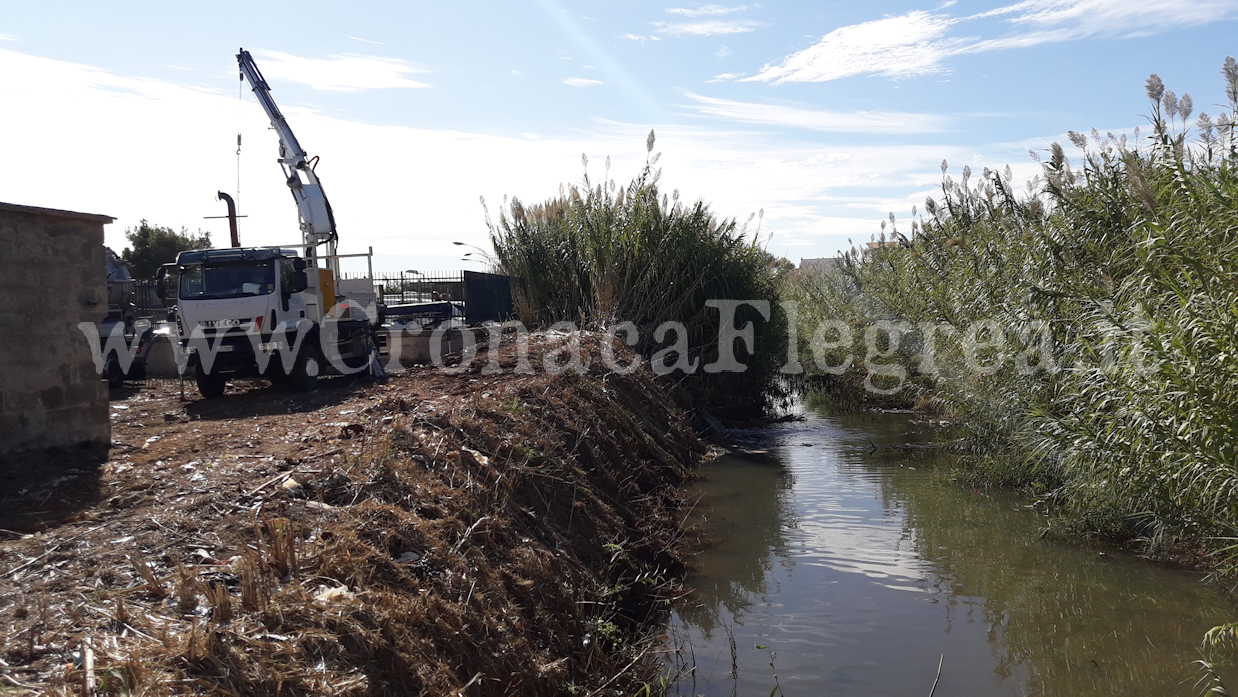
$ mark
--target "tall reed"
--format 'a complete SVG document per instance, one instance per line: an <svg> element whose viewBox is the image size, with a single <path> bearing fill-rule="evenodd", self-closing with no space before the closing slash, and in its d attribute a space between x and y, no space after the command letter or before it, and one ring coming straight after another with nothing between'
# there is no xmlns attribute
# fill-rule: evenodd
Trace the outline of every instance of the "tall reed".
<svg viewBox="0 0 1238 697"><path fill-rule="evenodd" d="M1238 65L1229 57L1223 70L1228 107L1218 120L1200 114L1190 140L1191 97L1178 98L1154 75L1148 80L1151 132L1143 145L1109 134L1069 134L1084 156L1076 167L1056 142L1049 149L1040 176L1019 194L1012 189L1011 172L984 171L976 182L966 166L957 182L943 170L942 196L925 200L923 215L914 211L910 237L891 226L881 237L898 243L845 254L836 269L823 274L798 273L788 280L783 292L802 302L800 336L809 336L820 319L842 319L859 331L870 322L950 323L961 330L980 320L994 320L1004 343L986 354L999 370L980 370L964 359L959 335L938 337L936 371L922 371L923 336L906 342L894 358L910 371L912 387L957 417L976 476L1031 487L1059 501L1083 531L1146 541L1234 536L1238 518L1238 270L1238 148L1234 139L1238 110ZM1056 370L1028 370L1026 354L1041 333L1051 339Z"/></svg>
<svg viewBox="0 0 1238 697"><path fill-rule="evenodd" d="M624 188L610 178L608 157L603 182L591 182L586 168L581 184L560 189L559 195L539 204L526 205L514 197L499 212L498 221L487 220L495 256L502 271L518 279L513 299L523 322L536 327L567 320L589 327L610 329L629 321L640 331L634 350L646 358L680 338L669 332L657 338L654 331L665 322L681 322L686 331L686 365L695 365L694 372L674 372L666 377L677 384L679 394L694 405L738 415L760 414L777 385L775 378L785 352L785 318L778 306L777 261L762 248L757 231L751 234L735 220L719 220L702 201L687 205L677 191L661 193L652 130L646 143L647 161L638 175ZM753 322L755 345L751 356L736 342L738 360L747 366L743 372L706 373L703 368L718 357L719 311L705 305L711 299L765 301L771 306L768 320L750 305L738 307L735 326Z"/></svg>

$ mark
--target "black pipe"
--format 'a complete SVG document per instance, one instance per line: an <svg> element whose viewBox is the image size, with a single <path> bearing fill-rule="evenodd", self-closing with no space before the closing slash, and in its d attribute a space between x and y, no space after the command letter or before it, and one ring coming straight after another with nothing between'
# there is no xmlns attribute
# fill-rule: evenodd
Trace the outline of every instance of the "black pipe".
<svg viewBox="0 0 1238 697"><path fill-rule="evenodd" d="M228 217L230 228L232 247L236 248L241 246L240 244L237 223L237 217L235 204L233 198L225 192L219 191L217 195L218 199L226 202L228 209Z"/></svg>

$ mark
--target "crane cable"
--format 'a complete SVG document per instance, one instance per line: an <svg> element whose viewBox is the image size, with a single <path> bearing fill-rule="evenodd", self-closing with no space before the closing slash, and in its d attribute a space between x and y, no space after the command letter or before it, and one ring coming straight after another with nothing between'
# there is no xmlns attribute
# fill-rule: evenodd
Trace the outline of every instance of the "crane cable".
<svg viewBox="0 0 1238 697"><path fill-rule="evenodd" d="M243 114L242 108L244 99L243 92L243 86L244 78L243 73L239 73L238 92L238 105L237 120L238 126L236 155L237 159L236 171L236 196L235 200L238 216L240 211L241 191L241 149L242 141L241 126Z"/></svg>

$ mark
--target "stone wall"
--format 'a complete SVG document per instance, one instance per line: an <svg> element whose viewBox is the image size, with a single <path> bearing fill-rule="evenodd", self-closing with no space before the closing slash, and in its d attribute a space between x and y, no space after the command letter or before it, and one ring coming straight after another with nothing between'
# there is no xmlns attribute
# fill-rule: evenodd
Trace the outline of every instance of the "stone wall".
<svg viewBox="0 0 1238 697"><path fill-rule="evenodd" d="M110 433L107 386L97 372L88 340L77 324L83 322L100 323L107 315L107 302L103 226L113 221L111 217L0 203L0 454L19 449L74 445L84 442L110 442Z"/></svg>

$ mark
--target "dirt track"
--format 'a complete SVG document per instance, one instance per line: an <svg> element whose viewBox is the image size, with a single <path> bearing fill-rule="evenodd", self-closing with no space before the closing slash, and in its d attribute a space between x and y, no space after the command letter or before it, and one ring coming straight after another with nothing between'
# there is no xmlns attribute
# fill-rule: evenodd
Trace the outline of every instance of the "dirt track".
<svg viewBox="0 0 1238 697"><path fill-rule="evenodd" d="M224 398L206 403L189 384L182 402L175 382L126 388L112 393L113 442L103 465L90 465L87 452L46 455L9 469L3 490L0 562L0 692L116 690L123 684L137 693L216 692L227 694L571 694L633 692L657 673L653 636L684 569L674 550L679 533L676 488L705 452L681 416L645 371L623 376L595 366L588 374L516 375L511 347L503 347L504 373L450 375L428 368L395 377L386 386L327 379L315 394L283 393L259 383L230 387ZM585 335L585 354L598 356L598 338ZM533 365L539 365L545 337L534 337Z"/></svg>

